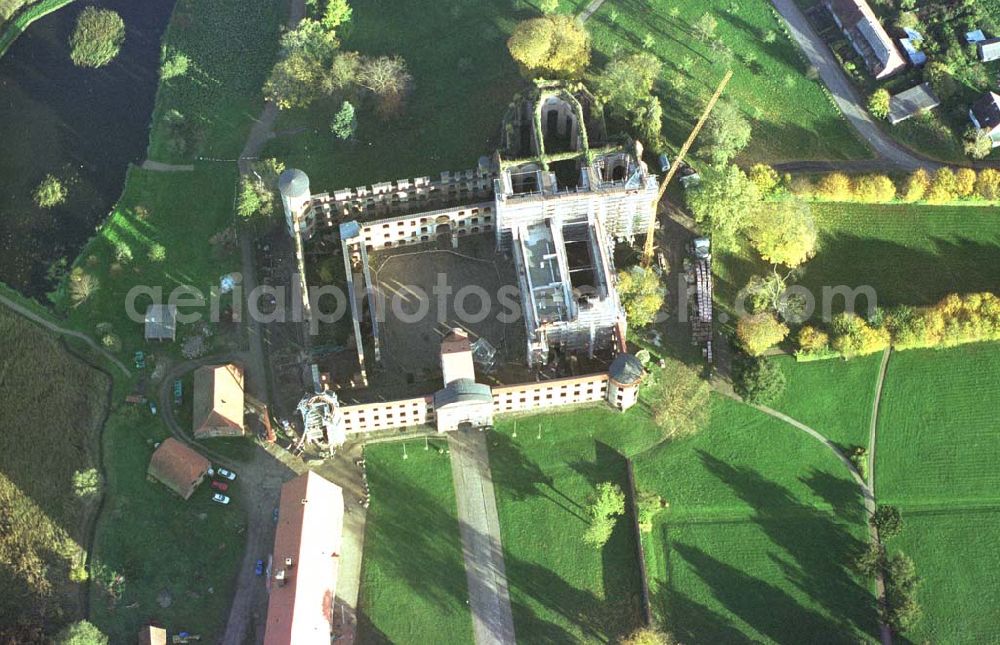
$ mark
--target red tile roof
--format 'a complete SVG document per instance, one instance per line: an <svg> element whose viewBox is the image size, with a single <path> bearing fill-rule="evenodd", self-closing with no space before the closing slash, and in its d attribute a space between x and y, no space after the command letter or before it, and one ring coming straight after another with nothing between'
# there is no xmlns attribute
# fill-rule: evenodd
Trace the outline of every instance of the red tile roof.
<svg viewBox="0 0 1000 645"><path fill-rule="evenodd" d="M219 436L241 436L244 432L243 418L244 402L244 374L239 366L231 364L200 367L194 374L193 427L194 437L201 438Z"/></svg>
<svg viewBox="0 0 1000 645"><path fill-rule="evenodd" d="M185 499L189 498L199 484L211 465L209 460L190 447L171 437L164 440L153 454L146 474L160 482Z"/></svg>
<svg viewBox="0 0 1000 645"><path fill-rule="evenodd" d="M342 489L318 475L308 472L284 484L282 488L273 556L272 576L264 645L329 645L338 571L344 508ZM282 570L285 578L283 583L276 578ZM286 566L286 558L291 558L291 566Z"/></svg>

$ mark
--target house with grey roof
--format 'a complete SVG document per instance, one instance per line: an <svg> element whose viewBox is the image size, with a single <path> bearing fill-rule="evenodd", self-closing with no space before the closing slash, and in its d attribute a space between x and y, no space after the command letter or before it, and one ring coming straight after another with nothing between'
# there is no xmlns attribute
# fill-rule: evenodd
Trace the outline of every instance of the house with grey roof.
<svg viewBox="0 0 1000 645"><path fill-rule="evenodd" d="M154 340L159 341L174 341L176 336L177 314L177 305L151 304L147 309L145 316L144 333L146 341Z"/></svg>
<svg viewBox="0 0 1000 645"><path fill-rule="evenodd" d="M993 147L1000 146L1000 95L992 91L983 95L973 103L969 111L970 120L978 131L983 131L991 138Z"/></svg>
<svg viewBox="0 0 1000 645"><path fill-rule="evenodd" d="M940 102L928 83L923 83L890 97L888 120L893 125L906 120L923 111L930 110L938 106Z"/></svg>
<svg viewBox="0 0 1000 645"><path fill-rule="evenodd" d="M980 61L985 62L990 62L1000 59L1000 38L990 38L977 43L977 50Z"/></svg>
<svg viewBox="0 0 1000 645"><path fill-rule="evenodd" d="M877 79L884 79L906 68L906 61L879 21L871 8L865 0L824 0L824 5L852 45L865 62L871 74Z"/></svg>

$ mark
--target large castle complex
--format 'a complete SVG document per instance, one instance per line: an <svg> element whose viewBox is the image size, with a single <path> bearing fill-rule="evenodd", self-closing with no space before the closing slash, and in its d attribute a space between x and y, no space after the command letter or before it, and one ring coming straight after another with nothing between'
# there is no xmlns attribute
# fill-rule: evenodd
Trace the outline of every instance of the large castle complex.
<svg viewBox="0 0 1000 645"><path fill-rule="evenodd" d="M541 369L555 352L564 355L624 354L627 320L615 287L614 243L644 233L654 213L658 182L641 159L641 145L628 140L608 144L601 108L585 88L569 88L560 84L540 84L534 92L513 102L505 118L500 149L490 157L481 158L476 169L459 173L443 172L439 179L419 178L318 194L311 193L308 177L297 169L286 170L278 181L289 234L295 239L301 262L303 243L316 235L338 234L342 246L353 312L354 336L362 383L367 384L366 364L380 362L384 336L373 315L371 356L367 360L361 330L362 315L353 276L363 276L365 293L371 298L373 286L369 270L369 254L397 247L458 246L459 237L490 235L497 252L513 262L524 324L524 364ZM522 397L504 398L467 374L450 382L444 369L445 388L420 405L408 400L406 420L429 424L428 412L437 411L437 428L445 430L466 422L480 425L490 423L492 411L519 409ZM584 399L595 400L612 396L615 407L624 408L634 402L634 393L610 392L605 372ZM549 405L584 400L565 388L542 399ZM442 347L442 362L452 352L448 347L469 344L460 330L451 332ZM349 433L365 430L355 426L349 405L339 410ZM390 413L369 420L380 427L401 415ZM455 402L466 403L457 417L449 410Z"/></svg>

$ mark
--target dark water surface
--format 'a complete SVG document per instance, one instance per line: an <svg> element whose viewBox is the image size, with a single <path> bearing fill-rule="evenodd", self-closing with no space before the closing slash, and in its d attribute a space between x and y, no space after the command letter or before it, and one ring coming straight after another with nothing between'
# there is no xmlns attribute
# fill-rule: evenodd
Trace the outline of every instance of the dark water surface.
<svg viewBox="0 0 1000 645"><path fill-rule="evenodd" d="M33 23L0 59L0 280L30 296L39 297L52 288L47 276L49 266L64 256L70 263L121 195L128 162L141 162L145 156L149 124L157 88L161 38L176 0L79 0ZM110 65L95 70L75 67L70 60L68 40L80 12L89 4L116 10L126 24L126 40L118 57ZM69 183L69 197L64 205L44 211L32 201L33 190L48 172Z"/></svg>

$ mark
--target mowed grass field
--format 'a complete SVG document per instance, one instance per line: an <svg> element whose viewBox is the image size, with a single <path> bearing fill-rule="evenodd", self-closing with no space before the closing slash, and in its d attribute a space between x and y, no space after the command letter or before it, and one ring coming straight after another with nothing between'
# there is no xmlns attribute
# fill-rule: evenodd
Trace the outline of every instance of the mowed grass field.
<svg viewBox="0 0 1000 645"><path fill-rule="evenodd" d="M852 289L868 285L874 289L879 307L903 304L918 305L934 303L948 293L995 290L1000 282L1000 219L995 208L967 206L895 205L872 205L837 203L813 203L812 209L819 231L819 242L816 256L803 265L798 283L809 289L816 299L816 317L823 313L824 287L846 286ZM733 311L736 295L752 275L763 275L771 270L752 250L746 249L740 252L716 254L713 269L717 276L717 305L727 311ZM832 314L844 310L844 297L828 297ZM866 306L866 299L862 296L856 303L861 310Z"/></svg>
<svg viewBox="0 0 1000 645"><path fill-rule="evenodd" d="M314 193L375 182L426 175L436 178L441 171L473 169L481 155L491 154L496 147L503 113L516 91L525 85L507 51L506 40L518 19L538 15L530 10L515 12L511 3L477 0L449 3L421 0L394 2L382 0L353 4L352 20L338 30L343 50L353 50L370 56L398 54L405 59L415 87L401 116L385 121L376 116L370 101L357 106L358 128L355 142L337 141L329 130L330 120L340 103L323 99L307 109L282 111L275 129L289 133L270 142L263 154L284 160L287 166L300 168L309 175Z"/></svg>
<svg viewBox="0 0 1000 645"><path fill-rule="evenodd" d="M599 550L584 543L583 534L588 525L586 507L600 482L613 482L628 491L626 459L618 449L641 444L653 430L639 410L624 416L604 407L586 407L569 412L501 418L489 438L490 456L516 633L521 642L615 642L641 624L641 582L631 513L619 519L609 541Z"/></svg>
<svg viewBox="0 0 1000 645"><path fill-rule="evenodd" d="M359 641L369 643L471 643L473 639L471 614L467 605L468 593L447 442L435 440L426 451L424 441L406 442L407 459L403 459L403 443L374 444L365 447L366 468L371 496L371 504L367 515L360 596ZM353 507L356 500L345 500Z"/></svg>
<svg viewBox="0 0 1000 645"><path fill-rule="evenodd" d="M677 2L670 0L614 0L605 3L586 25L593 35L597 61L646 49L664 61L666 84L658 91L664 103L665 133L670 144L679 149L728 66L709 47L695 38L691 27L706 12L717 20L716 38L732 49L734 55L730 66L734 73L725 96L740 106L753 121L753 138L742 160L772 162L782 160L868 158L870 154L825 93L820 82L806 77L807 65L796 44L781 30L783 26L767 0Z"/></svg>
<svg viewBox="0 0 1000 645"><path fill-rule="evenodd" d="M861 492L842 463L826 447L796 429L730 399L714 398L710 426L695 437L659 446L636 458L637 488L660 494L671 506L657 517L652 533L644 538L654 614L684 643L754 642L813 642L820 634L826 642L870 642L877 635L874 595L868 581L858 577L849 566L854 556L865 547L866 533Z"/></svg>
<svg viewBox="0 0 1000 645"><path fill-rule="evenodd" d="M50 636L66 623L82 618L79 579L74 580L71 570L85 566L88 535L88 518L92 516L99 496L77 497L74 487L74 474L98 468L100 426L107 409L109 378L72 355L53 335L3 307L0 311L0 528L0 568L5 582L0 589L0 640L15 642L42 642L42 632Z"/></svg>
<svg viewBox="0 0 1000 645"><path fill-rule="evenodd" d="M853 446L867 446L875 388L882 354L877 354L848 360L834 359L809 362L798 362L792 357L787 356L768 359L779 365L786 376L787 386L781 398L769 406L813 428L844 449Z"/></svg>
<svg viewBox="0 0 1000 645"><path fill-rule="evenodd" d="M1000 558L995 547L1000 536L1000 421L1000 344L984 342L945 350L912 350L893 354L887 374L879 417L875 475L878 501L899 506L903 517L903 533L887 543L890 551L901 550L912 557L923 582L917 595L924 614L907 636L915 642L966 643L995 641L997 637L996 607L1000 604Z"/></svg>

